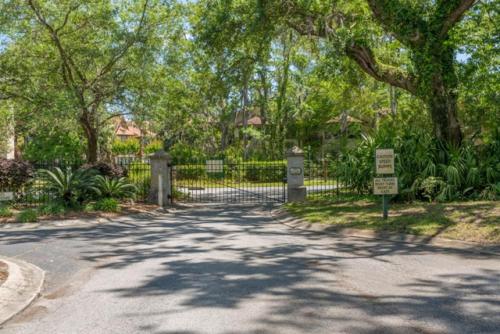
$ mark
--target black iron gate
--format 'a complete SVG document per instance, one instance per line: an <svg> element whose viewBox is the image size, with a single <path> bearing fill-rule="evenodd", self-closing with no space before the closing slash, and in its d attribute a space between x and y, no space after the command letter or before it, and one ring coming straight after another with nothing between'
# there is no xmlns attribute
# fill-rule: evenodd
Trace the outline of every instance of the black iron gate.
<svg viewBox="0 0 500 334"><path fill-rule="evenodd" d="M174 201L187 202L220 202L224 203L257 202L286 202L286 162L282 161L262 162L249 162L227 163L222 160L213 159L199 163L179 163L172 165L172 197Z"/></svg>

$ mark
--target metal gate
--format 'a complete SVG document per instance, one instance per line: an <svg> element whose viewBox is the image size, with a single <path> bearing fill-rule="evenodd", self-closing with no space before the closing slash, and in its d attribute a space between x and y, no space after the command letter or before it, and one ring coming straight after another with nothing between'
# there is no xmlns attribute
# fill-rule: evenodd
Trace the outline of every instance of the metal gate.
<svg viewBox="0 0 500 334"><path fill-rule="evenodd" d="M200 163L179 163L172 165L172 197L174 201L187 202L212 202L229 203L252 202L262 203L267 202L286 202L286 162L249 162L227 163L222 160L213 159Z"/></svg>

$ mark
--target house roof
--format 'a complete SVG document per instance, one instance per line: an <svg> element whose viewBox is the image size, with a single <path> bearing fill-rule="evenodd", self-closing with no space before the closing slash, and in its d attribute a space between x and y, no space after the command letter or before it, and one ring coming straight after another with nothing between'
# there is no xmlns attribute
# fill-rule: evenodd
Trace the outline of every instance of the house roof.
<svg viewBox="0 0 500 334"><path fill-rule="evenodd" d="M120 136L138 137L142 137L143 135L143 131L139 128L135 122L131 121L127 121L123 118L122 117L118 117L112 120L115 124L115 135Z"/></svg>
<svg viewBox="0 0 500 334"><path fill-rule="evenodd" d="M247 120L247 125L252 126L261 126L263 122L260 116L254 116ZM239 126L243 126L243 121L240 121L235 125Z"/></svg>

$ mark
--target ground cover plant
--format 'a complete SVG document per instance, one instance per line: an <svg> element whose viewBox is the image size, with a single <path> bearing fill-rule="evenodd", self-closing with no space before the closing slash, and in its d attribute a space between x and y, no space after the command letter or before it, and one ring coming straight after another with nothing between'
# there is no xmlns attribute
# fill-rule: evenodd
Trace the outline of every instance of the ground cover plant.
<svg viewBox="0 0 500 334"><path fill-rule="evenodd" d="M500 245L500 201L479 201L436 203L419 202L391 203L388 220L383 220L382 215L382 207L380 199L370 196L361 196L357 195L335 201L329 200L318 200L295 204L287 204L287 210L294 215L312 223L318 223L327 224L337 228L350 228L367 229L382 232L392 232L419 235L431 238L440 237L489 244Z"/></svg>

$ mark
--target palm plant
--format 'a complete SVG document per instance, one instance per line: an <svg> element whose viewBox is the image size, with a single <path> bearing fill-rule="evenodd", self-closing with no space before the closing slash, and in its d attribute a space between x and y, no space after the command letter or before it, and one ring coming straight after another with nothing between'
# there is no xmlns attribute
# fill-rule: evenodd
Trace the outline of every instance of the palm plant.
<svg viewBox="0 0 500 334"><path fill-rule="evenodd" d="M95 185L94 173L90 170L80 169L73 171L70 167L63 171L61 168L57 167L52 171L45 169L40 171L41 175L45 176L46 182L45 189L49 194L53 196L54 200L61 203L67 207L72 207L82 203L86 199L94 192L98 190Z"/></svg>
<svg viewBox="0 0 500 334"><path fill-rule="evenodd" d="M136 194L138 190L136 186L128 182L125 177L117 178L111 178L100 175L95 177L95 187L96 185L98 195L104 198L135 198Z"/></svg>

